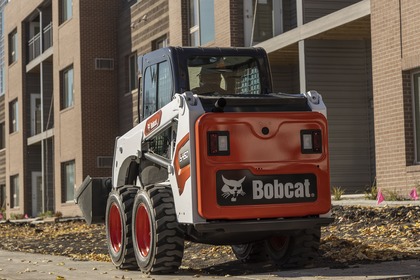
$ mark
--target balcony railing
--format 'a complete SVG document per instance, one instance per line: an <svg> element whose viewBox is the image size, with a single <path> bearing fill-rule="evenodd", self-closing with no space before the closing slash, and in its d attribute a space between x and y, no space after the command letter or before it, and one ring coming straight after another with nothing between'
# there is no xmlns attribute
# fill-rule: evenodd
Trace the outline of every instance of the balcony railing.
<svg viewBox="0 0 420 280"><path fill-rule="evenodd" d="M29 61L31 61L37 57L41 54L41 35L42 34L38 33L29 40Z"/></svg>
<svg viewBox="0 0 420 280"><path fill-rule="evenodd" d="M52 21L51 23L44 27L42 33L39 33L35 35L29 40L28 45L28 52L29 62L31 61L40 55L45 51L52 47L53 43L52 26ZM42 49L41 46L41 42L43 42Z"/></svg>
<svg viewBox="0 0 420 280"><path fill-rule="evenodd" d="M52 23L53 22L51 22L46 26L44 27L43 32L44 35L43 36L44 41L42 42L44 43L43 47L44 51L52 47L53 43Z"/></svg>

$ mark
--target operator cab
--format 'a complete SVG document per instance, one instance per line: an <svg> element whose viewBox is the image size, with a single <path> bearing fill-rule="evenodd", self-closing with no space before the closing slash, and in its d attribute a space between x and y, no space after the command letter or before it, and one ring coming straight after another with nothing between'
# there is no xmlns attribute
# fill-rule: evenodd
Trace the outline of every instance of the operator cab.
<svg viewBox="0 0 420 280"><path fill-rule="evenodd" d="M271 74L265 50L261 48L200 48L178 47L167 47L152 52L138 58L139 77L141 77L139 84L138 106L139 120L142 121L170 102L175 94L191 91L199 97L205 112L218 112L223 111L227 112L284 111L309 111L306 98L302 96L287 96L272 93L272 87ZM223 97L224 109L217 108L216 102ZM257 96L260 100L257 105L254 100Z"/></svg>
<svg viewBox="0 0 420 280"><path fill-rule="evenodd" d="M271 77L264 49L258 48L197 48L167 47L152 52L138 58L138 65L140 81L138 111L143 113L138 117L142 121L171 101L175 93L182 93L186 91L192 91L197 94L218 96L219 95L266 94L271 92Z"/></svg>

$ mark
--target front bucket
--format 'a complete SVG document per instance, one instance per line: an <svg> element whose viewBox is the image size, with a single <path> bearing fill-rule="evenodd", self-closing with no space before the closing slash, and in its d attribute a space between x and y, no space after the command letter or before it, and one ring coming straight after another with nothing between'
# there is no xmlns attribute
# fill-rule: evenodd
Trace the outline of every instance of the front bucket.
<svg viewBox="0 0 420 280"><path fill-rule="evenodd" d="M99 178L92 178L89 176L87 176L81 185L77 189L74 198L76 205L77 203L82 212L87 224L103 223L105 222L106 206L108 197L112 187L110 178L101 177Z"/></svg>

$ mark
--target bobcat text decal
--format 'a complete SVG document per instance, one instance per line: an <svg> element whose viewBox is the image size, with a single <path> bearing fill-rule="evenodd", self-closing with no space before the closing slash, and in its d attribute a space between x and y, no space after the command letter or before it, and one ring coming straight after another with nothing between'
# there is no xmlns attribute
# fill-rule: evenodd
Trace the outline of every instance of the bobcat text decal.
<svg viewBox="0 0 420 280"><path fill-rule="evenodd" d="M265 184L260 180L256 180L252 181L253 199L258 199L289 198L302 198L304 197L309 198L315 194L310 194L310 183L308 179L305 179L304 182L296 182L295 184L290 182L282 183L281 184L278 180L274 180L274 182Z"/></svg>
<svg viewBox="0 0 420 280"><path fill-rule="evenodd" d="M158 110L160 111L158 111L147 119L145 126L145 130L144 134L147 136L150 133L160 125L162 115L162 111Z"/></svg>
<svg viewBox="0 0 420 280"><path fill-rule="evenodd" d="M246 205L286 203L311 202L317 200L317 182L315 174L294 174L262 175L260 176L252 174L249 170L225 170L223 171L218 171L216 176L217 192L217 196L218 204L223 206L234 205Z"/></svg>

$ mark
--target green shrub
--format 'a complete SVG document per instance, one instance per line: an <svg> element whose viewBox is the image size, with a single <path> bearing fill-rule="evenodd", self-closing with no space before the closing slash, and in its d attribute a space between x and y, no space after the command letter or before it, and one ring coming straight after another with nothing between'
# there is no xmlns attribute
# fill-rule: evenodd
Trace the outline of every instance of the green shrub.
<svg viewBox="0 0 420 280"><path fill-rule="evenodd" d="M44 218L53 217L53 212L49 210L45 212L39 214L39 217Z"/></svg>
<svg viewBox="0 0 420 280"><path fill-rule="evenodd" d="M12 221L13 220L17 220L24 219L25 217L25 215L23 214L19 214L21 213L15 214L14 213L10 215Z"/></svg>
<svg viewBox="0 0 420 280"><path fill-rule="evenodd" d="M403 196L395 189L393 190L386 190L385 193L388 201L401 201L405 200Z"/></svg>
<svg viewBox="0 0 420 280"><path fill-rule="evenodd" d="M377 198L378 193L378 189L376 183L376 178L375 178L371 186L367 188L364 194L365 195L365 199L370 200L376 200Z"/></svg>
<svg viewBox="0 0 420 280"><path fill-rule="evenodd" d="M342 199L342 195L344 195L345 191L346 190L340 187L337 187L333 186L332 189L333 199L336 200L340 200Z"/></svg>

